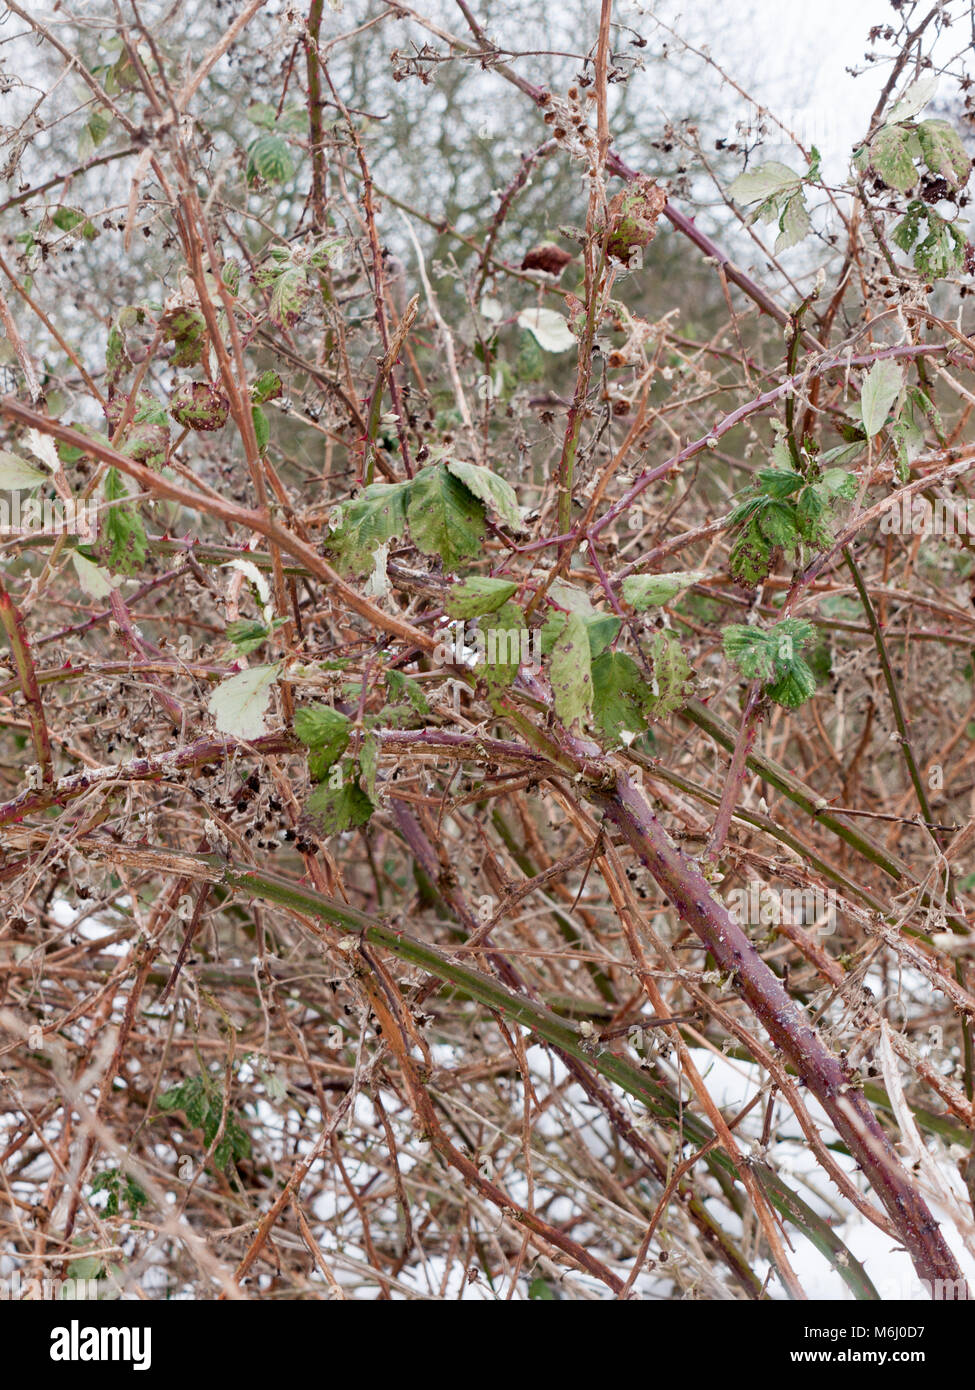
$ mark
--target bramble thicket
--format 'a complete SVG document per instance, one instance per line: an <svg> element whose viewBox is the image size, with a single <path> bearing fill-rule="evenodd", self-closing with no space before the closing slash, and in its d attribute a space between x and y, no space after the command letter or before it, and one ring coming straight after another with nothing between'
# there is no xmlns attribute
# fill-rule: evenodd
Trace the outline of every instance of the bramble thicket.
<svg viewBox="0 0 975 1390"><path fill-rule="evenodd" d="M843 84L877 97L855 145L816 143L749 95L730 29L606 0L545 12L511 1L218 1L195 10L143 0L70 0L44 10L7 1L2 78L0 661L0 1275L96 1279L110 1297L343 1299L963 1297L975 1265L975 699L971 436L975 391L969 203L975 108L967 7L893 0Z"/></svg>

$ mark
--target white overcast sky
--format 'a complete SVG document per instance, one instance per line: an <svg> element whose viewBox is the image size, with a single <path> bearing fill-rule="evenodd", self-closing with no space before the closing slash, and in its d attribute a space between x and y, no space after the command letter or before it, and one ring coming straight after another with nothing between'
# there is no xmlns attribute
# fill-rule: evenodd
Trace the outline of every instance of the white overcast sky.
<svg viewBox="0 0 975 1390"><path fill-rule="evenodd" d="M753 96L796 129L805 144L817 144L823 155L826 175L844 178L850 147L862 136L880 89L890 70L885 64L866 71L855 79L846 71L850 67L864 67L870 27L898 21L888 0L728 0L713 9L716 32L712 54ZM972 31L960 5L953 5L956 23L940 40L938 52L943 61L963 48ZM697 28L702 10L691 2L681 8Z"/></svg>

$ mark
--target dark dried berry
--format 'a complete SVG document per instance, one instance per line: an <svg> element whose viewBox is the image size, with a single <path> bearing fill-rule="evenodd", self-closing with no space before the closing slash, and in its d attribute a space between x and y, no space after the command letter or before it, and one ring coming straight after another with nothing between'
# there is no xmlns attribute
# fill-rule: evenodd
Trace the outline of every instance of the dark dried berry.
<svg viewBox="0 0 975 1390"><path fill-rule="evenodd" d="M573 255L552 242L543 242L531 248L524 257L520 268L524 270L537 270L556 277L560 276L565 268L573 260Z"/></svg>

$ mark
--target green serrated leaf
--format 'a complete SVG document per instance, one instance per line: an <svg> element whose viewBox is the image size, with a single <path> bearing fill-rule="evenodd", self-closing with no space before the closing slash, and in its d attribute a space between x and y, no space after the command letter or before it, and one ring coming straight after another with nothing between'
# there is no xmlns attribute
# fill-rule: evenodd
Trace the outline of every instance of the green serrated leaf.
<svg viewBox="0 0 975 1390"><path fill-rule="evenodd" d="M601 654L610 643L614 641L621 627L621 620L612 615L577 609L573 609L585 622L590 648L590 655L593 660ZM565 626L566 614L551 611L541 631L541 650L543 655L550 654Z"/></svg>
<svg viewBox="0 0 975 1390"><path fill-rule="evenodd" d="M178 383L170 396L168 408L174 419L182 426L200 432L212 432L220 429L226 424L229 414L229 402L226 396L216 387L207 382L183 381Z"/></svg>
<svg viewBox="0 0 975 1390"><path fill-rule="evenodd" d="M763 535L754 519L746 526L733 545L729 557L729 569L732 576L741 583L755 587L767 577L771 569L773 548Z"/></svg>
<svg viewBox="0 0 975 1390"><path fill-rule="evenodd" d="M134 365L129 355L126 343L126 335L145 325L146 315L144 307L131 305L121 308L109 331L106 347L106 378L110 393L117 389L122 377L132 370Z"/></svg>
<svg viewBox="0 0 975 1390"><path fill-rule="evenodd" d="M876 133L869 147L869 163L886 185L902 192L909 192L917 182L917 174L911 154L910 132L900 125L886 124Z"/></svg>
<svg viewBox="0 0 975 1390"><path fill-rule="evenodd" d="M223 1094L204 1072L162 1093L158 1101L160 1111L182 1110L191 1128L202 1129L205 1146L209 1147L217 1137L223 1117ZM213 1152L213 1163L221 1170L231 1161L249 1157L251 1150L250 1139L233 1114L227 1113L223 1137Z"/></svg>
<svg viewBox="0 0 975 1390"><path fill-rule="evenodd" d="M734 664L747 679L767 681L772 678L775 669L772 648L765 631L756 627L733 624L725 628L723 634L723 649L728 660Z"/></svg>
<svg viewBox="0 0 975 1390"><path fill-rule="evenodd" d="M279 397L283 394L284 389L281 377L276 371L268 370L260 374L252 384L250 393L252 401L256 406Z"/></svg>
<svg viewBox="0 0 975 1390"><path fill-rule="evenodd" d="M83 162L92 157L109 132L111 121L110 113L104 108L98 107L93 110L81 132L78 142L78 159Z"/></svg>
<svg viewBox="0 0 975 1390"><path fill-rule="evenodd" d="M828 547L832 539L832 531L825 520L826 508L813 489L809 487L803 495L797 513L799 533L804 544L812 550L820 551Z"/></svg>
<svg viewBox="0 0 975 1390"><path fill-rule="evenodd" d="M118 1215L123 1201L133 1215L138 1215L139 1211L148 1204L149 1198L142 1188L130 1177L116 1168L101 1171L95 1175L91 1187L91 1193L108 1192L108 1199L104 1209L105 1215L109 1217Z"/></svg>
<svg viewBox="0 0 975 1390"><path fill-rule="evenodd" d="M540 1276L533 1279L529 1285L529 1299L535 1301L556 1301L556 1296L548 1282Z"/></svg>
<svg viewBox="0 0 975 1390"><path fill-rule="evenodd" d="M663 718L681 708L691 691L693 684L693 672L680 644L674 634L667 631L658 631L649 644L649 655L652 671L650 690L652 701L651 709L654 717Z"/></svg>
<svg viewBox="0 0 975 1390"><path fill-rule="evenodd" d="M651 690L635 662L627 654L604 652L593 661L591 670L593 691L593 721L605 739L613 743L625 742L621 734L636 735L647 728L655 700Z"/></svg>
<svg viewBox="0 0 975 1390"><path fill-rule="evenodd" d="M289 265L273 275L268 315L270 323L283 330L294 325L301 316L313 289L304 265Z"/></svg>
<svg viewBox="0 0 975 1390"><path fill-rule="evenodd" d="M468 462L454 459L446 459L446 466L450 473L462 483L471 493L488 507L508 527L515 530L522 530L521 517L516 495L510 484L491 470Z"/></svg>
<svg viewBox="0 0 975 1390"><path fill-rule="evenodd" d="M759 470L756 476L756 483L761 492L771 499L781 500L790 497L804 485L805 479L803 475L791 469L764 468Z"/></svg>
<svg viewBox="0 0 975 1390"><path fill-rule="evenodd" d="M838 446L827 451L819 456L820 465L831 463L841 466L852 463L863 453L864 443L858 442Z"/></svg>
<svg viewBox="0 0 975 1390"><path fill-rule="evenodd" d="M525 330L520 334L519 349L514 362L513 373L518 382L529 383L540 380L545 374L545 357L542 349L531 332Z"/></svg>
<svg viewBox="0 0 975 1390"><path fill-rule="evenodd" d="M148 392L140 391L137 396L135 409L131 421L124 430L120 438L115 439L115 446L135 460L157 469L164 465L168 452L170 431L165 406ZM109 399L106 409L106 418L114 431L121 422L128 402L124 395L117 395Z"/></svg>
<svg viewBox="0 0 975 1390"><path fill-rule="evenodd" d="M920 123L917 128L917 135L925 165L935 176L944 178L952 189L961 189L970 177L972 164L957 133L949 123L942 120L932 119Z"/></svg>
<svg viewBox="0 0 975 1390"><path fill-rule="evenodd" d="M756 202L765 202L785 192L796 189L800 186L802 176L787 166L775 161L770 161L759 169L741 174L731 184L728 189L730 196L740 203L746 205Z"/></svg>
<svg viewBox="0 0 975 1390"><path fill-rule="evenodd" d="M290 180L296 171L288 145L281 136L269 132L258 136L247 147L246 177L249 184L254 185L262 181L267 184L284 183Z"/></svg>
<svg viewBox="0 0 975 1390"><path fill-rule="evenodd" d="M51 219L54 226L67 233L73 233L90 242L97 238L99 231L84 212L72 207L62 206L56 210Z"/></svg>
<svg viewBox="0 0 975 1390"><path fill-rule="evenodd" d="M728 518L729 525L737 526L756 514L764 504L764 497L760 494L746 497L734 507Z"/></svg>
<svg viewBox="0 0 975 1390"><path fill-rule="evenodd" d="M913 200L908 206L905 216L896 226L891 233L891 238L898 247L907 253L911 251L920 234L920 223L922 219L927 220L928 216L928 210L925 204L919 200Z"/></svg>
<svg viewBox="0 0 975 1390"><path fill-rule="evenodd" d="M932 278L944 278L964 268L966 256L966 243L964 235L954 225L939 218L929 218L929 232L918 244L914 253L914 265L919 272Z"/></svg>
<svg viewBox="0 0 975 1390"><path fill-rule="evenodd" d="M174 347L169 359L171 366L178 368L188 368L201 363L206 347L206 325L202 313L197 309L180 306L165 312L159 320L159 326L164 340L173 342Z"/></svg>
<svg viewBox="0 0 975 1390"><path fill-rule="evenodd" d="M857 495L858 483L856 476L850 473L846 469L835 467L824 470L818 486L829 495L851 500Z"/></svg>
<svg viewBox="0 0 975 1390"><path fill-rule="evenodd" d="M254 124L269 130L273 128L276 120L276 108L267 102L260 101L249 104L246 110L247 119Z"/></svg>
<svg viewBox="0 0 975 1390"><path fill-rule="evenodd" d="M888 358L875 361L864 378L860 396L861 416L867 437L872 438L883 428L891 408L901 392L903 384L903 369L894 361Z"/></svg>
<svg viewBox="0 0 975 1390"><path fill-rule="evenodd" d="M754 521L765 540L772 546L790 547L794 544L797 534L797 528L794 505L770 498L757 513Z"/></svg>
<svg viewBox="0 0 975 1390"><path fill-rule="evenodd" d="M816 692L816 678L807 663L800 658L794 661L788 672L767 687L766 693L778 703L788 708L795 708L801 705Z"/></svg>
<svg viewBox="0 0 975 1390"><path fill-rule="evenodd" d="M429 714L429 705L419 682L394 669L387 669L385 673L388 701L389 705L394 707L403 704L408 704L417 715L421 717Z"/></svg>
<svg viewBox="0 0 975 1390"><path fill-rule="evenodd" d="M784 619L779 623L767 629L743 625L729 625L723 633L723 644L726 657L738 668L746 679L763 681L769 696L790 709L801 704L815 692L816 682L812 670L799 653L816 637L812 623L802 619Z"/></svg>
<svg viewBox="0 0 975 1390"><path fill-rule="evenodd" d="M330 781L322 782L312 793L305 805L305 812L320 835L329 836L365 825L371 817L375 808L371 799L361 788L358 781L346 771L339 787L332 786Z"/></svg>
<svg viewBox="0 0 975 1390"><path fill-rule="evenodd" d="M410 484L406 514L412 540L425 555L438 555L447 569L455 569L459 563L480 553L486 534L483 503L442 463L423 469ZM493 478L486 470L476 470Z"/></svg>
<svg viewBox="0 0 975 1390"><path fill-rule="evenodd" d="M45 482L50 475L17 455L5 450L0 450L0 489L14 491L34 487Z"/></svg>
<svg viewBox="0 0 975 1390"><path fill-rule="evenodd" d="M133 505L120 500L129 497L120 473L114 468L110 468L104 478L104 497L107 503L115 503L101 511L101 525L94 551L97 557L104 562L113 574L134 574L141 570L146 560L148 541L141 518Z"/></svg>
<svg viewBox="0 0 975 1390"><path fill-rule="evenodd" d="M294 716L294 730L296 735L305 746L319 755L316 761L316 775L319 776L343 755L349 743L351 735L351 723L347 716L322 702L296 709Z"/></svg>
<svg viewBox="0 0 975 1390"><path fill-rule="evenodd" d="M786 201L779 215L779 232L774 245L774 253L777 255L801 242L811 230L811 222L803 194L800 190Z"/></svg>
<svg viewBox="0 0 975 1390"><path fill-rule="evenodd" d="M622 625L622 620L612 614L597 614L584 617L589 642L590 656L593 660L602 654L605 650L617 637Z"/></svg>

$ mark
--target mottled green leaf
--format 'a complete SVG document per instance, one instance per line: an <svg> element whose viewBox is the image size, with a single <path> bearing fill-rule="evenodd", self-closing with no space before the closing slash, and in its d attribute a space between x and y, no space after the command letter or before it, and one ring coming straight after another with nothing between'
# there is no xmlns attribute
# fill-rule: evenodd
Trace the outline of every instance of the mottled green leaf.
<svg viewBox="0 0 975 1390"><path fill-rule="evenodd" d="M416 715L425 716L429 714L429 706L420 683L397 670L391 668L386 670L385 677L389 705L395 707L405 704L409 706Z"/></svg>
<svg viewBox="0 0 975 1390"><path fill-rule="evenodd" d="M653 637L649 645L649 655L652 671L650 690L652 698L652 712L655 718L662 718L682 707L691 691L693 683L693 672L677 639L671 632L659 631Z"/></svg>
<svg viewBox="0 0 975 1390"><path fill-rule="evenodd" d="M911 134L901 125L886 124L876 133L869 147L869 163L886 185L902 192L908 192L917 183L917 174L911 154Z"/></svg>
<svg viewBox="0 0 975 1390"><path fill-rule="evenodd" d="M816 692L816 678L806 662L800 658L794 661L786 673L767 687L767 694L778 703L788 708L795 708L801 705Z"/></svg>
<svg viewBox="0 0 975 1390"><path fill-rule="evenodd" d="M378 763L380 746L378 736L371 732L365 735L359 748L358 759L362 782L367 796L374 805L378 805L377 782Z"/></svg>
<svg viewBox="0 0 975 1390"><path fill-rule="evenodd" d="M173 342L174 346L169 359L171 366L178 368L188 368L201 363L206 347L206 324L202 313L199 309L182 306L178 306L167 311L161 316L159 324L164 340Z"/></svg>
<svg viewBox="0 0 975 1390"><path fill-rule="evenodd" d="M201 432L212 432L220 429L226 424L229 414L229 403L226 396L216 387L206 382L184 381L177 385L171 394L169 402L169 411L179 425Z"/></svg>
<svg viewBox="0 0 975 1390"><path fill-rule="evenodd" d="M139 391L131 420L120 437L114 439L115 447L137 461L158 469L165 463L169 447L170 429L165 406L148 392ZM106 409L106 417L112 430L116 431L126 411L128 400L123 394L109 398Z"/></svg>
<svg viewBox="0 0 975 1390"><path fill-rule="evenodd" d="M326 540L326 550L344 573L359 575L371 569L374 554L382 544L406 533L406 502L410 486L406 483L375 483L366 487L359 496L343 504L339 512L339 525Z"/></svg>
<svg viewBox="0 0 975 1390"><path fill-rule="evenodd" d="M273 277L268 315L270 322L280 329L285 329L294 325L302 314L310 296L312 287L305 266L301 265L287 266Z"/></svg>
<svg viewBox="0 0 975 1390"><path fill-rule="evenodd" d="M492 510L505 525L515 530L523 529L516 493L505 480L489 469L460 460L447 459L446 466L450 473L462 482L469 491Z"/></svg>
<svg viewBox="0 0 975 1390"><path fill-rule="evenodd" d="M625 653L605 652L593 661L591 670L593 693L593 721L605 739L613 743L626 742L621 736L624 732L635 735L647 728L654 701L650 688L636 663Z"/></svg>
<svg viewBox="0 0 975 1390"><path fill-rule="evenodd" d="M228 624L226 630L226 637L240 654L248 654L259 648L268 639L269 631L266 625L260 621L248 619L238 619Z"/></svg>
<svg viewBox="0 0 975 1390"><path fill-rule="evenodd" d="M517 589L515 582L488 577L472 576L453 585L448 591L445 605L446 611L452 618L467 619L494 612L510 599Z"/></svg>
<svg viewBox="0 0 975 1390"><path fill-rule="evenodd" d="M294 715L294 730L296 735L305 746L320 755L316 765L316 773L318 768L327 769L344 754L351 738L351 722L348 717L323 702L297 708Z"/></svg>
<svg viewBox="0 0 975 1390"><path fill-rule="evenodd" d="M593 697L590 645L586 622L580 614L572 613L568 617L552 649L550 668L550 676L556 714L567 727L584 724L591 716Z"/></svg>
<svg viewBox="0 0 975 1390"><path fill-rule="evenodd" d="M802 650L816 637L812 623L802 619L784 619L768 629L745 625L729 625L723 633L723 644L726 657L738 668L746 679L764 682L769 697L789 708L798 707L815 692L816 682L811 669L801 655Z"/></svg>
<svg viewBox="0 0 975 1390"><path fill-rule="evenodd" d="M590 657L594 659L601 654L610 643L615 640L621 626L621 620L611 615L573 609L584 621L590 645ZM543 656L550 654L565 626L566 614L554 612L549 614L541 632L541 648Z"/></svg>
<svg viewBox="0 0 975 1390"><path fill-rule="evenodd" d="M253 403L259 405L279 397L283 394L283 384L280 376L275 370L266 370L256 378L251 387L251 398Z"/></svg>
<svg viewBox="0 0 975 1390"><path fill-rule="evenodd" d="M795 542L797 532L794 507L789 503L770 498L755 515L755 523L767 542L773 546L789 547Z"/></svg>
<svg viewBox="0 0 975 1390"><path fill-rule="evenodd" d="M771 568L773 548L764 536L755 521L751 521L736 539L729 556L729 570L734 578L745 585L755 586L767 577Z"/></svg>
<svg viewBox="0 0 975 1390"><path fill-rule="evenodd" d="M779 214L779 232L774 245L774 254L779 254L802 241L811 230L811 222L802 191L795 194L786 201Z"/></svg>
<svg viewBox="0 0 975 1390"><path fill-rule="evenodd" d="M483 503L443 464L437 464L422 470L410 484L406 515L412 540L425 555L437 555L448 569L454 569L459 563L480 553L486 534Z"/></svg>
<svg viewBox="0 0 975 1390"><path fill-rule="evenodd" d="M703 581L709 575L704 571L687 571L656 574L632 575L625 578L622 583L622 592L627 603L637 611L642 611L650 607L666 605L676 599L689 588Z"/></svg>
<svg viewBox="0 0 975 1390"><path fill-rule="evenodd" d="M875 361L863 381L860 398L861 414L864 428L868 437L873 437L883 428L891 408L901 392L903 381L903 369L894 361L888 358Z"/></svg>
<svg viewBox="0 0 975 1390"><path fill-rule="evenodd" d="M856 476L845 469L839 467L826 469L823 473L818 486L830 495L840 497L847 500L852 500L856 495L858 488L858 484Z"/></svg>
<svg viewBox="0 0 975 1390"><path fill-rule="evenodd" d="M956 131L948 122L941 120L928 120L917 126L917 134L925 164L934 175L945 179L951 188L960 189L966 184L971 173L971 162Z"/></svg>

